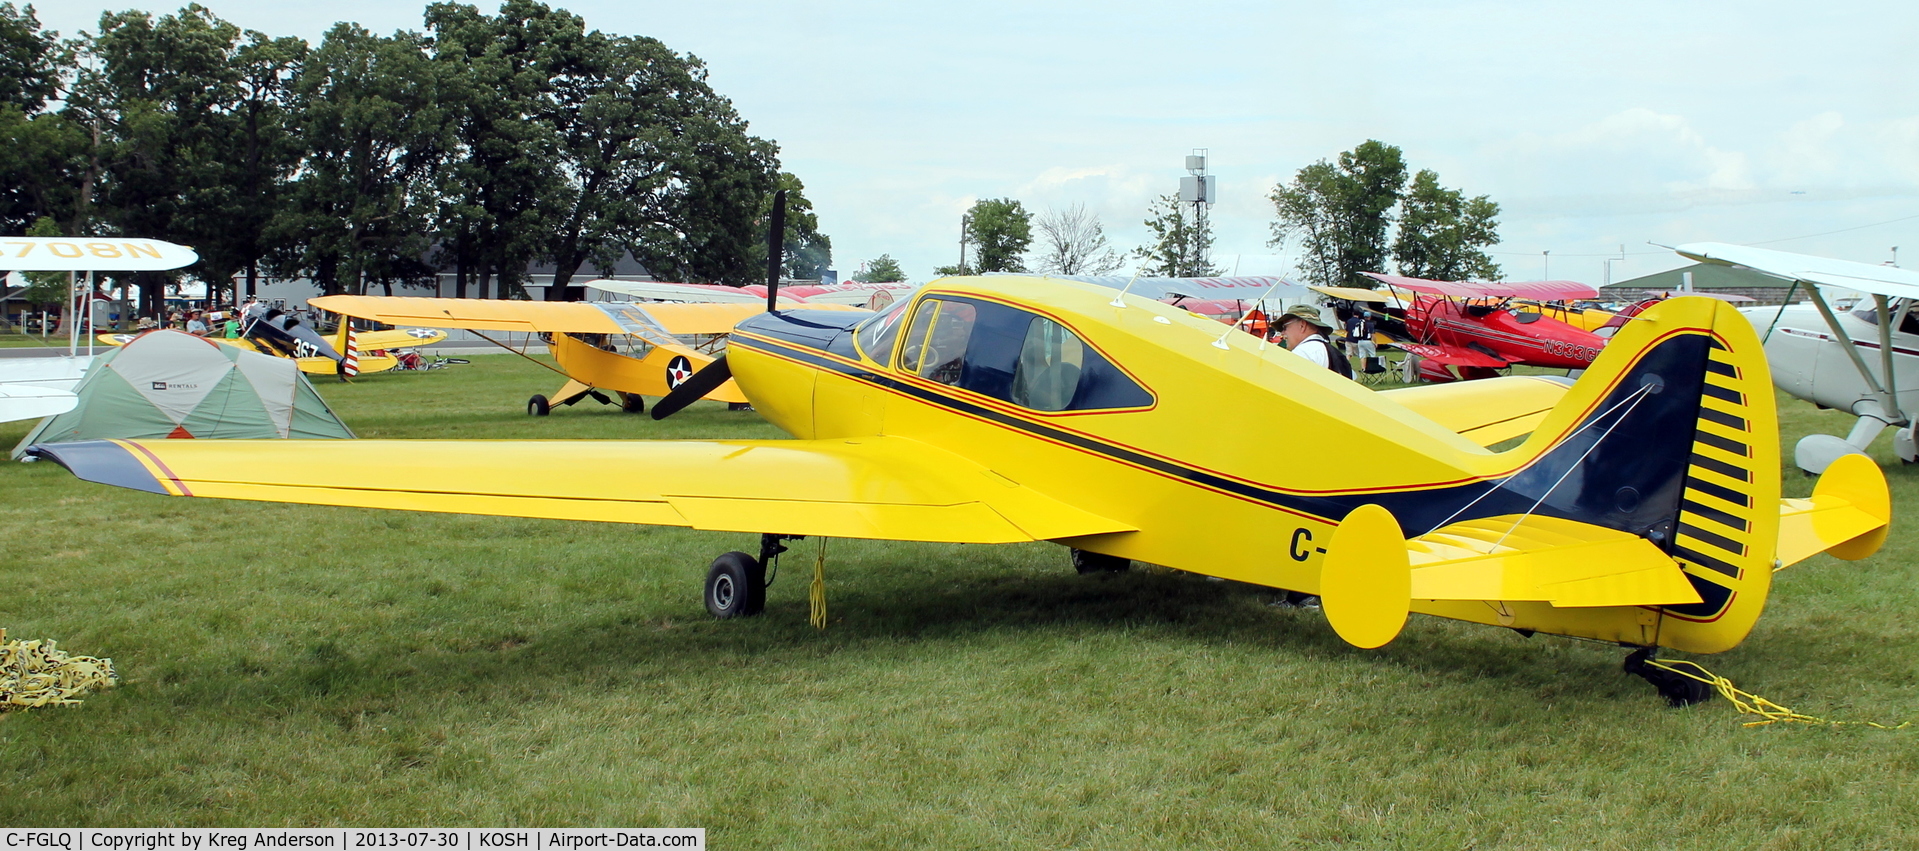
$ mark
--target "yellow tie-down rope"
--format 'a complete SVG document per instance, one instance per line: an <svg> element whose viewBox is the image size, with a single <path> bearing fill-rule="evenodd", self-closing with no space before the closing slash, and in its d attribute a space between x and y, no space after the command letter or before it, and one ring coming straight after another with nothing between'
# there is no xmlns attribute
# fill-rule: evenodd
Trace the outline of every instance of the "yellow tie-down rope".
<svg viewBox="0 0 1919 851"><path fill-rule="evenodd" d="M827 610L824 580L824 573L826 546L826 537L818 537L819 546L814 575L809 588L810 612L810 622L816 629L823 630L827 628Z"/></svg>
<svg viewBox="0 0 1919 851"><path fill-rule="evenodd" d="M111 687L118 682L111 660L84 656L72 656L57 649L55 640L5 641L5 629L0 629L0 712L51 705L76 705L82 702L78 698L89 691Z"/></svg>
<svg viewBox="0 0 1919 851"><path fill-rule="evenodd" d="M1710 685L1742 714L1758 715L1761 720L1746 722L1742 726L1752 727L1784 722L1838 726L1859 725L1888 730L1904 729L1911 725L1911 720L1894 726L1867 721L1835 721L1800 713L1761 697L1736 688L1729 679L1715 675L1697 663L1683 660L1675 660L1670 663L1655 659L1647 659L1645 664ZM1679 669L1676 665L1694 669L1690 671Z"/></svg>

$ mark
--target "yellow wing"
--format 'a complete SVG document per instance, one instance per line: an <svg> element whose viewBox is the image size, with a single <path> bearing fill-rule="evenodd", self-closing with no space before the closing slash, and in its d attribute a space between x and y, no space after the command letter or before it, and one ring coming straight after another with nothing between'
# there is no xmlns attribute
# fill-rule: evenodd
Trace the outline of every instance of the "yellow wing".
<svg viewBox="0 0 1919 851"><path fill-rule="evenodd" d="M1565 394L1572 382L1556 376L1507 376L1487 379L1436 384L1382 391L1382 395L1484 446L1488 446L1533 432Z"/></svg>
<svg viewBox="0 0 1919 851"><path fill-rule="evenodd" d="M738 322L765 311L762 303L593 303L337 295L310 299L309 304L322 309L397 326L554 333L654 334L681 335L729 333ZM845 305L806 306L810 309L862 310Z"/></svg>
<svg viewBox="0 0 1919 851"><path fill-rule="evenodd" d="M999 543L1049 539L1134 530L1038 493L959 456L902 437L847 440L785 441L94 441L37 446L35 454L58 462L85 480L172 495L442 512L680 526L712 530L916 541Z"/></svg>
<svg viewBox="0 0 1919 851"><path fill-rule="evenodd" d="M446 332L433 329L415 328L407 330L369 331L356 332L356 342L360 351L405 349L436 344L445 340L447 336ZM344 341L335 341L336 348L344 352Z"/></svg>
<svg viewBox="0 0 1919 851"><path fill-rule="evenodd" d="M512 331L535 333L626 333L619 323L605 311L584 303L508 300L335 295L309 299L309 305L320 309L397 326Z"/></svg>

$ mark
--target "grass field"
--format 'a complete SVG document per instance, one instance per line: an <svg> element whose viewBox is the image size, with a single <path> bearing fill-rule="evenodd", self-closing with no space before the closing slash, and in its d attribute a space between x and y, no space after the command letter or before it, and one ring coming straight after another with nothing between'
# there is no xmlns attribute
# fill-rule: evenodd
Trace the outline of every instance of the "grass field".
<svg viewBox="0 0 1919 851"><path fill-rule="evenodd" d="M79 706L0 715L0 825L594 825L707 827L712 847L1130 848L1919 848L1919 728L1747 727L1725 701L1669 710L1645 683L1620 671L1622 649L1419 617L1385 650L1357 651L1336 638L1317 612L1275 609L1261 590L1151 568L1097 580L1077 577L1056 545L960 546L833 541L828 552L829 630L806 624L812 540L790 555L762 619L714 622L700 606L700 579L716 553L756 547L751 536L668 529L167 498L81 483L51 464L9 464L0 469L0 619L15 638L54 638L72 652L113 657L126 681ZM1821 556L1780 575L1769 610L1743 646L1702 662L1748 689L1817 716L1886 722L1919 721L1919 529L1904 523L1878 557L1852 564ZM553 391L551 372L498 355L450 369L317 385L362 438L530 438L777 437L762 420L704 403L662 424L589 403L537 420L521 412L526 396ZM1845 429L1845 419L1784 398L1787 445L1812 429ZM1919 470L1888 466L1899 512L1919 499ZM0 445L11 446L30 424L0 424ZM1261 547L1260 530L1221 530ZM1791 473L1787 491L1803 496L1811 483Z"/></svg>

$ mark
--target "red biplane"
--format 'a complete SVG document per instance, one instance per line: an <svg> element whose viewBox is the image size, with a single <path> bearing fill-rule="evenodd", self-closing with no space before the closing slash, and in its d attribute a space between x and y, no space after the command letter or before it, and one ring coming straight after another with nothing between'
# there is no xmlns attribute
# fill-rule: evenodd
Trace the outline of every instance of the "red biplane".
<svg viewBox="0 0 1919 851"><path fill-rule="evenodd" d="M1448 282L1373 273L1364 274L1399 291L1416 293L1410 304L1402 304L1407 340L1396 344L1409 353L1407 376L1435 382L1485 378L1516 364L1581 370L1589 366L1607 342L1603 337L1551 317L1530 305L1514 304L1514 300L1548 302L1595 298L1597 289L1574 281L1542 281L1498 283Z"/></svg>

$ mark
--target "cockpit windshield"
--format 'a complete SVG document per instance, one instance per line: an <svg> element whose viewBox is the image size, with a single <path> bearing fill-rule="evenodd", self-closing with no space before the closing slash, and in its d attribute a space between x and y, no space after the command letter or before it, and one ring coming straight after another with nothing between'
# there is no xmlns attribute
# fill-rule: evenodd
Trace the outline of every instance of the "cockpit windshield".
<svg viewBox="0 0 1919 851"><path fill-rule="evenodd" d="M901 319L905 316L910 300L901 299L889 308L865 320L857 326L855 338L860 354L870 361L883 364L889 359L900 328Z"/></svg>
<svg viewBox="0 0 1919 851"><path fill-rule="evenodd" d="M1914 309L1919 306L1912 299L1892 299L1888 305L1888 310L1895 323L1894 327L1901 333L1919 335L1919 310ZM1862 299L1851 314L1855 318L1873 325L1879 325L1876 307L1872 299Z"/></svg>

